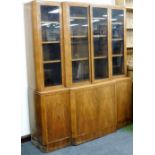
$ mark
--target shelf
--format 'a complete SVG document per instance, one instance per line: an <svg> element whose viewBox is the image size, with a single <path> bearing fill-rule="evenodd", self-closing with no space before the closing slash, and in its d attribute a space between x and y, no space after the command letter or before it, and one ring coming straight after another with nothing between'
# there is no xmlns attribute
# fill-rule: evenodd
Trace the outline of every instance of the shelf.
<svg viewBox="0 0 155 155"><path fill-rule="evenodd" d="M87 17L70 17L70 19L87 19Z"/></svg>
<svg viewBox="0 0 155 155"><path fill-rule="evenodd" d="M51 60L49 61L43 61L44 64L53 63L57 63L62 61L58 60Z"/></svg>
<svg viewBox="0 0 155 155"><path fill-rule="evenodd" d="M93 17L93 20L105 20L107 18L101 17Z"/></svg>
<svg viewBox="0 0 155 155"><path fill-rule="evenodd" d="M60 43L60 41L43 41L42 44L49 44Z"/></svg>
<svg viewBox="0 0 155 155"><path fill-rule="evenodd" d="M117 68L122 66L121 65L113 65L113 68Z"/></svg>
<svg viewBox="0 0 155 155"><path fill-rule="evenodd" d="M133 30L133 27L128 27L125 29L129 30Z"/></svg>
<svg viewBox="0 0 155 155"><path fill-rule="evenodd" d="M122 41L124 39L120 38L113 38L112 41Z"/></svg>
<svg viewBox="0 0 155 155"><path fill-rule="evenodd" d="M48 24L59 24L59 21L41 21L41 24L45 23Z"/></svg>
<svg viewBox="0 0 155 155"><path fill-rule="evenodd" d="M124 55L122 54L113 54L112 57L122 57Z"/></svg>
<svg viewBox="0 0 155 155"><path fill-rule="evenodd" d="M76 58L72 59L72 61L81 61L88 60L88 58Z"/></svg>
<svg viewBox="0 0 155 155"><path fill-rule="evenodd" d="M108 36L106 35L94 35L93 37L95 38L106 37Z"/></svg>
<svg viewBox="0 0 155 155"><path fill-rule="evenodd" d="M94 59L106 59L108 57L106 56L94 56Z"/></svg>
<svg viewBox="0 0 155 155"><path fill-rule="evenodd" d="M128 10L131 10L132 12L133 8L132 6L126 6L127 11Z"/></svg>
<svg viewBox="0 0 155 155"><path fill-rule="evenodd" d="M89 36L71 36L71 38L87 38Z"/></svg>
<svg viewBox="0 0 155 155"><path fill-rule="evenodd" d="M125 48L130 49L134 48L132 47L134 46L128 46Z"/></svg>
<svg viewBox="0 0 155 155"><path fill-rule="evenodd" d="M112 22L112 25L125 25L121 22Z"/></svg>

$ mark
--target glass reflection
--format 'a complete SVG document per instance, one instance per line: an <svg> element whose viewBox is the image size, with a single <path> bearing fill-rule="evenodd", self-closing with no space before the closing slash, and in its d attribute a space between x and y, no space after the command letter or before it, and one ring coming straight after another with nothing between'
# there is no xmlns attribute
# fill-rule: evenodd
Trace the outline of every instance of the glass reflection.
<svg viewBox="0 0 155 155"><path fill-rule="evenodd" d="M118 75L123 74L124 70L124 69L123 65L124 61L123 57L113 57L113 75Z"/></svg>
<svg viewBox="0 0 155 155"><path fill-rule="evenodd" d="M59 23L47 22L43 22L41 23L42 29L42 40L45 41L59 41L60 37L60 24Z"/></svg>
<svg viewBox="0 0 155 155"><path fill-rule="evenodd" d="M60 85L62 83L61 74L61 63L52 63L50 64L44 64L44 82L45 86L49 86Z"/></svg>
<svg viewBox="0 0 155 155"><path fill-rule="evenodd" d="M87 58L88 56L88 49L89 51L88 46L88 38L73 38L72 41L72 47L71 45L72 53L72 57L73 59L80 58Z"/></svg>
<svg viewBox="0 0 155 155"><path fill-rule="evenodd" d="M44 61L56 60L60 60L60 44L58 43L54 43L56 44L44 44L43 47L43 53Z"/></svg>
<svg viewBox="0 0 155 155"><path fill-rule="evenodd" d="M71 31L71 35L74 36L87 36L88 34L88 20L86 19L72 19L70 22Z"/></svg>
<svg viewBox="0 0 155 155"><path fill-rule="evenodd" d="M72 74L73 82L77 82L87 80L89 80L89 63L86 59L86 61L76 61L72 62Z"/></svg>
<svg viewBox="0 0 155 155"><path fill-rule="evenodd" d="M94 38L94 56L107 56L108 50L108 40L106 36L106 38L100 37L96 38Z"/></svg>
<svg viewBox="0 0 155 155"><path fill-rule="evenodd" d="M94 72L95 71L94 75L95 73L95 79L100 79L109 77L108 76L108 60L106 59L96 59L95 61L94 59L95 68Z"/></svg>
<svg viewBox="0 0 155 155"><path fill-rule="evenodd" d="M41 21L59 21L59 12L60 10L58 6L46 6L42 5L41 8Z"/></svg>
<svg viewBox="0 0 155 155"><path fill-rule="evenodd" d="M73 17L87 17L87 8L85 7L81 7L74 6L70 7L70 16Z"/></svg>

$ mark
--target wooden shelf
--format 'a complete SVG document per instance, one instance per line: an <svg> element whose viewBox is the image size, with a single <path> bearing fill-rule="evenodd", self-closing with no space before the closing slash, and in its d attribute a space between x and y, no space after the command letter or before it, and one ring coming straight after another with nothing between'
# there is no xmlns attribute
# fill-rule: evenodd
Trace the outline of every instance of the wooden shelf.
<svg viewBox="0 0 155 155"><path fill-rule="evenodd" d="M94 35L94 38L107 37L107 35Z"/></svg>
<svg viewBox="0 0 155 155"><path fill-rule="evenodd" d="M113 38L112 41L122 41L124 39L120 38Z"/></svg>
<svg viewBox="0 0 155 155"><path fill-rule="evenodd" d="M106 59L108 57L106 56L94 56L94 59Z"/></svg>
<svg viewBox="0 0 155 155"><path fill-rule="evenodd" d="M122 66L120 65L117 65L113 66L113 68L117 68Z"/></svg>
<svg viewBox="0 0 155 155"><path fill-rule="evenodd" d="M133 30L133 27L126 27L127 30Z"/></svg>
<svg viewBox="0 0 155 155"><path fill-rule="evenodd" d="M101 17L93 17L93 20L105 20L107 18Z"/></svg>
<svg viewBox="0 0 155 155"><path fill-rule="evenodd" d="M42 44L51 44L60 43L60 41L43 41Z"/></svg>
<svg viewBox="0 0 155 155"><path fill-rule="evenodd" d="M45 23L49 24L47 23L52 24L59 24L59 21L41 21L41 24Z"/></svg>
<svg viewBox="0 0 155 155"><path fill-rule="evenodd" d="M113 54L112 57L122 57L124 55L122 54Z"/></svg>
<svg viewBox="0 0 155 155"><path fill-rule="evenodd" d="M87 58L75 58L71 60L73 61L81 61L88 60L88 56Z"/></svg>
<svg viewBox="0 0 155 155"><path fill-rule="evenodd" d="M133 49L133 46L128 46L125 48L129 49Z"/></svg>
<svg viewBox="0 0 155 155"><path fill-rule="evenodd" d="M89 36L71 36L71 38L87 38Z"/></svg>
<svg viewBox="0 0 155 155"><path fill-rule="evenodd" d="M112 22L112 25L123 25L123 23L121 22L114 22L116 21Z"/></svg>
<svg viewBox="0 0 155 155"><path fill-rule="evenodd" d="M86 17L70 17L70 19L89 19Z"/></svg>
<svg viewBox="0 0 155 155"><path fill-rule="evenodd" d="M132 11L133 9L133 7L131 6L126 6L126 10L128 10Z"/></svg>
<svg viewBox="0 0 155 155"><path fill-rule="evenodd" d="M57 63L62 61L58 60L51 60L49 61L43 61L44 64L53 63Z"/></svg>

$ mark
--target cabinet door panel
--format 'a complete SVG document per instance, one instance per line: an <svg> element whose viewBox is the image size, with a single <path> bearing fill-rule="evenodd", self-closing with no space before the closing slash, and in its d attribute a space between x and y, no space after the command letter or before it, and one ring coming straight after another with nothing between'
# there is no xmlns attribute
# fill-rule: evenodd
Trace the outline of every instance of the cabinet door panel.
<svg viewBox="0 0 155 155"><path fill-rule="evenodd" d="M123 125L132 120L132 90L131 79L126 79L119 81L119 79L116 83L116 92L117 108L117 119L118 127L122 127L120 126Z"/></svg>
<svg viewBox="0 0 155 155"><path fill-rule="evenodd" d="M64 138L69 138L70 136L70 130L71 132L70 123L70 113L69 92L67 91L63 92L60 92L49 95L46 95L44 98L44 102L46 105L46 111L47 127L48 143L53 142L61 140Z"/></svg>
<svg viewBox="0 0 155 155"><path fill-rule="evenodd" d="M96 99L96 104L98 104L98 129L99 135L100 135L104 134L112 129L114 130L116 127L116 109L115 94L115 90L114 83L110 83L110 84L100 86L94 90L94 95Z"/></svg>

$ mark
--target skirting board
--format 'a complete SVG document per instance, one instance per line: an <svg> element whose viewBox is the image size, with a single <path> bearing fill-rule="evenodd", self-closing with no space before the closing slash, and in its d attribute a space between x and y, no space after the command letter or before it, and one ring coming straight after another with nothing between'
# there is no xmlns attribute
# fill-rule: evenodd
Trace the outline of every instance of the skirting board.
<svg viewBox="0 0 155 155"><path fill-rule="evenodd" d="M21 139L21 143L27 142L31 140L31 135L30 134L28 135L22 136Z"/></svg>

